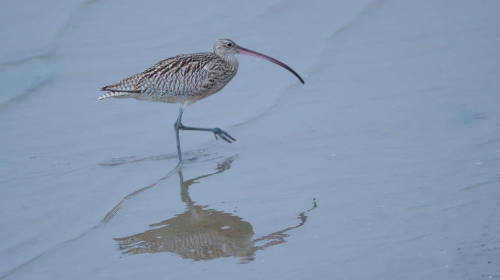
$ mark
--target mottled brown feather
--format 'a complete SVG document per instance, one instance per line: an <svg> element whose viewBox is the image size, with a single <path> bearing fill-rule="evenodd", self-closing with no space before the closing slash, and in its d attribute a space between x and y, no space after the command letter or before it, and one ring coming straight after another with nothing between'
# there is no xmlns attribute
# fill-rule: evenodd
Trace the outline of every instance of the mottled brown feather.
<svg viewBox="0 0 500 280"><path fill-rule="evenodd" d="M234 56L219 55L215 53L200 53L180 55L163 60L142 72L120 81L117 83L101 88L102 91L109 91L109 94L102 95L100 99L111 97L131 97L143 100L148 100L172 103L192 103L216 93L222 89L236 74L238 67L238 63Z"/></svg>

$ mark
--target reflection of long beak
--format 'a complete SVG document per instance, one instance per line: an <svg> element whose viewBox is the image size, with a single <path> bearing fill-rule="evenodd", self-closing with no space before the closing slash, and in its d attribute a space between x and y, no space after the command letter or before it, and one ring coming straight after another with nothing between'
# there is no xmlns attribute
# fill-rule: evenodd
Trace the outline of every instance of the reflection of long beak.
<svg viewBox="0 0 500 280"><path fill-rule="evenodd" d="M274 63L281 66L286 69L292 73L304 84L303 80L295 71L285 64L275 59L270 57L239 46L236 49L236 50L238 54L242 54L252 56L266 60Z"/></svg>

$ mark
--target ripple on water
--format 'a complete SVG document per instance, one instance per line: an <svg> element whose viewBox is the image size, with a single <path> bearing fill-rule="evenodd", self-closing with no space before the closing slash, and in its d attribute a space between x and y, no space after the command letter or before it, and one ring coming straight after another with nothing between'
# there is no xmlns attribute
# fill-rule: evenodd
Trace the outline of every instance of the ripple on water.
<svg viewBox="0 0 500 280"><path fill-rule="evenodd" d="M167 155L149 156L132 156L117 158L113 158L109 160L99 163L99 165L104 166L115 166L119 165L139 162L146 161L151 161L168 160L173 159L177 160L178 157L177 154L165 154ZM194 150L183 153L183 158L185 158L185 161L193 161L198 160L203 158L207 158L211 155L205 150ZM215 159L220 157L216 157L210 158L210 160Z"/></svg>

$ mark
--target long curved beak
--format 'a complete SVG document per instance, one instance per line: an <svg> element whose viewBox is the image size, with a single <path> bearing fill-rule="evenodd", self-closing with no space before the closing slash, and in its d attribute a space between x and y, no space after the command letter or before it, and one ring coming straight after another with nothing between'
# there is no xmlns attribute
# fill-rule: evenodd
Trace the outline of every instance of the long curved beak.
<svg viewBox="0 0 500 280"><path fill-rule="evenodd" d="M257 52L238 46L236 49L237 53L256 57L262 59L269 61L281 66L286 69L292 73L304 84L304 82L302 78L291 68L285 64L275 59Z"/></svg>

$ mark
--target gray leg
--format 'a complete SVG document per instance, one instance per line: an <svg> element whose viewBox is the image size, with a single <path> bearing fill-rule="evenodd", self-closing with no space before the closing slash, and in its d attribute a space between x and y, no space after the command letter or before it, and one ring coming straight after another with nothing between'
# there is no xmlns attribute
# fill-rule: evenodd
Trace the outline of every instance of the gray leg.
<svg viewBox="0 0 500 280"><path fill-rule="evenodd" d="M178 154L179 161L182 162L182 156L180 144L179 131L181 124L181 120L183 112L182 106L180 109L179 107L179 114L177 119L175 123L174 124L174 129L176 133L176 137Z"/></svg>
<svg viewBox="0 0 500 280"><path fill-rule="evenodd" d="M182 130L187 130L204 131L208 131L214 133L215 138L218 139L217 135L218 136L220 137L224 140L229 143L232 143L232 141L236 141L236 139L231 136L226 132L223 130L219 128L204 128L188 127L184 126L181 122L179 129Z"/></svg>
<svg viewBox="0 0 500 280"><path fill-rule="evenodd" d="M187 127L183 125L181 121L183 112L182 106L180 109L179 107L179 114L177 119L174 125L174 127L176 134L177 147L178 153L179 161L182 161L182 155L181 151L179 134L179 130L187 130L204 131L208 131L214 133L215 138L218 139L217 136L221 137L221 138L229 143L233 143L231 142L237 140L231 136L226 132L219 128L205 128Z"/></svg>

